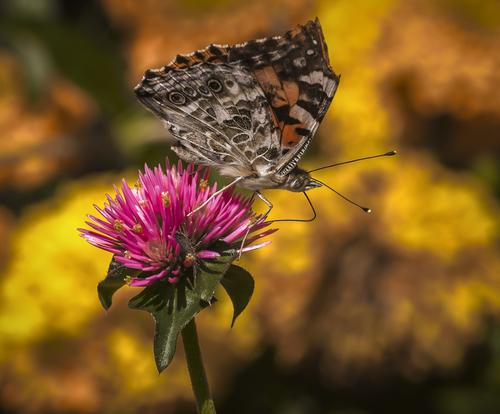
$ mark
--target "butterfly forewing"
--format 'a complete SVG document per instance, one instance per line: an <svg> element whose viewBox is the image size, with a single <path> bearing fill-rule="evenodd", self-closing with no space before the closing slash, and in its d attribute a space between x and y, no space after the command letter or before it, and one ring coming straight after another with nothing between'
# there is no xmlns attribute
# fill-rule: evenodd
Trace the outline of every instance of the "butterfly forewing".
<svg viewBox="0 0 500 414"><path fill-rule="evenodd" d="M229 61L235 64L242 65L251 70L265 93L273 112L273 119L280 131L281 157L277 166L277 173L284 175L295 167L311 141L333 98L339 82L339 78L330 67L327 48L318 20L307 23L281 36L252 41L229 48Z"/></svg>

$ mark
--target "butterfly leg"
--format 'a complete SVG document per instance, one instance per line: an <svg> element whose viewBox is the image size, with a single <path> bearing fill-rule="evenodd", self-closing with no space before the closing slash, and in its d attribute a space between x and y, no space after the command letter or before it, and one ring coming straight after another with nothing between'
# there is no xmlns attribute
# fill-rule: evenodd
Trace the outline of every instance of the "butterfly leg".
<svg viewBox="0 0 500 414"><path fill-rule="evenodd" d="M237 259L240 260L243 251L244 245L245 243L252 226L249 226L246 231L241 243L240 248L238 252L238 255Z"/></svg>
<svg viewBox="0 0 500 414"><path fill-rule="evenodd" d="M265 203L268 208L268 209L265 214L261 216L261 218L256 222L260 222L265 220L272 209L273 207L272 203L261 193L258 190L253 193L251 199L252 203L256 195ZM241 243L240 248L238 254L238 261L241 257L241 255L247 238L251 230L252 226L249 226L246 231Z"/></svg>
<svg viewBox="0 0 500 414"><path fill-rule="evenodd" d="M273 208L273 204L259 191L258 190L254 193L265 203L268 208L264 215L262 216L262 220L265 220Z"/></svg>
<svg viewBox="0 0 500 414"><path fill-rule="evenodd" d="M237 178L219 190L214 193L206 200L205 201L190 212L189 212L187 216L191 216L194 213L198 211L208 204L209 202L217 196L236 184L243 179L245 178L243 177L237 177Z"/></svg>

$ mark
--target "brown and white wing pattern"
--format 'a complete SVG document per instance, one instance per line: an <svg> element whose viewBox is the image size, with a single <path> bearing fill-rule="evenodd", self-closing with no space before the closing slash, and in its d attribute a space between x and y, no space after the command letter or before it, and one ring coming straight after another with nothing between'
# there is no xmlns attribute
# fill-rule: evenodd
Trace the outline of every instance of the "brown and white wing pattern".
<svg viewBox="0 0 500 414"><path fill-rule="evenodd" d="M279 153L280 142L279 133L272 120L272 114L267 99L252 74L245 69L220 63L203 62L196 65L181 68L171 67L146 72L144 79L136 89L136 94L141 102L167 124L169 130L177 142L173 149L184 160L204 165L215 166L228 176L242 176L254 174L258 172L265 174L269 165L273 165Z"/></svg>
<svg viewBox="0 0 500 414"><path fill-rule="evenodd" d="M147 71L143 79L135 89L136 94L141 102L165 122L178 143L172 148L186 161L218 167L222 173L233 176L256 175L262 176L269 175L285 176L296 166L310 143L334 96L340 79L331 68L320 24L317 20L308 22L280 36L265 38L231 46L225 45L211 45L204 49L185 55L179 55L169 64L160 69Z"/></svg>
<svg viewBox="0 0 500 414"><path fill-rule="evenodd" d="M274 121L280 130L280 158L276 166L275 174L286 175L295 167L309 145L333 98L339 83L340 77L336 75L330 65L327 48L318 19L297 27L281 36L255 40L229 48L228 57L229 62L250 69L262 88L273 110Z"/></svg>

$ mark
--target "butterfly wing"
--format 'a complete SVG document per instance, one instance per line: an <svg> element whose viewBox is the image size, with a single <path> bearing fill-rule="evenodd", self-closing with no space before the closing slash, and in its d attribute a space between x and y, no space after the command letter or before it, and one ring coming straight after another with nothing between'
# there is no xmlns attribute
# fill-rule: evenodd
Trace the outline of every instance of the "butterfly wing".
<svg viewBox="0 0 500 414"><path fill-rule="evenodd" d="M157 70L148 70L135 92L141 102L164 121L178 142L173 148L182 159L190 162L218 167L223 174L232 176L261 175L286 175L295 167L310 143L333 98L340 79L331 68L320 24L317 19L288 32L283 35L256 40L232 46L224 45L210 45L206 48L187 55L178 55L169 65Z"/></svg>
<svg viewBox="0 0 500 414"><path fill-rule="evenodd" d="M330 65L327 48L319 21L315 19L282 35L253 41L230 47L228 51L228 61L235 65L245 67L253 73L263 90L273 112L273 120L280 131L280 157L275 166L274 173L285 176L295 167L309 145L333 98L339 83L340 77L336 75Z"/></svg>
<svg viewBox="0 0 500 414"><path fill-rule="evenodd" d="M193 66L177 67L168 67L158 70L148 71L140 84L136 89L136 94L142 103L166 123L169 130L177 141L173 149L183 159L189 162L218 167L223 174L233 176L248 176L256 173L265 174L278 156L280 144L279 131L275 128L267 99L252 74L245 69L221 63L214 63L206 61Z"/></svg>

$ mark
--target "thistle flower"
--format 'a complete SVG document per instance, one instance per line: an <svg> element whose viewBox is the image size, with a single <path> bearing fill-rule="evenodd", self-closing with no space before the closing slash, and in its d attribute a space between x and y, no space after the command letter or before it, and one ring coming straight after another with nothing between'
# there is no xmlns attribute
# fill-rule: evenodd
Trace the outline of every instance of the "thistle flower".
<svg viewBox="0 0 500 414"><path fill-rule="evenodd" d="M158 280L164 279L171 283L177 283L189 268L196 264L197 260L217 258L221 253L221 248L245 252L265 246L270 241L264 241L257 244L253 243L276 230L270 229L254 234L270 224L253 213L251 207L252 201L240 195L235 194L232 188L217 195L202 208L197 211L193 211L217 191L217 184L208 185L209 169L196 169L190 164L185 169L179 161L178 167L171 166L167 160L165 172L159 165L152 170L146 165L135 186L131 188L124 179L120 190L115 186L115 197L106 194L107 201L102 209L93 205L103 218L89 215L86 223L91 229L79 229L81 235L91 244L114 254L114 259L128 268L138 270L138 276L129 278L128 283L132 286L147 286Z"/></svg>

